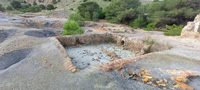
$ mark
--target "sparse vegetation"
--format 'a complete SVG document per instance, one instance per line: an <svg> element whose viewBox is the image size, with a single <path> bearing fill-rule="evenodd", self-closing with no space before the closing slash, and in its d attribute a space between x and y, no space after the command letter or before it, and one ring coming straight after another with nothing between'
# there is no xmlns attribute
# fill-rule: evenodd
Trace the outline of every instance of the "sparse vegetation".
<svg viewBox="0 0 200 90"><path fill-rule="evenodd" d="M80 14L76 13L72 14L69 15L69 20L73 20L77 22L77 24L78 22L80 26L84 26L85 24L85 19L83 17L82 18Z"/></svg>
<svg viewBox="0 0 200 90"><path fill-rule="evenodd" d="M21 8L21 2L20 1L16 1L14 0L10 3L11 5L14 9L18 9Z"/></svg>
<svg viewBox="0 0 200 90"><path fill-rule="evenodd" d="M86 1L88 2L83 2L82 5L81 3L79 7L78 5L78 14L79 12L81 16L87 20L91 20L96 21L99 19L101 12L102 14L102 9L96 2Z"/></svg>
<svg viewBox="0 0 200 90"><path fill-rule="evenodd" d="M47 9L46 8L45 6L41 4L41 5L38 6L43 10Z"/></svg>
<svg viewBox="0 0 200 90"><path fill-rule="evenodd" d="M112 1L110 5L109 5L104 9L106 18L109 22L120 23L127 24L133 27L134 28L142 28L149 31L150 30L155 30L156 27L159 31L160 29L158 28L163 28L167 25L171 25L175 24L178 25L187 24L185 23L193 19L199 12L200 14L200 8L199 4L200 4L199 0L154 0L154 2L149 4L143 5L142 6L139 0L114 0L116 1Z"/></svg>
<svg viewBox="0 0 200 90"><path fill-rule="evenodd" d="M53 6L55 5L49 4L48 4L46 8L48 10L52 10L57 8Z"/></svg>
<svg viewBox="0 0 200 90"><path fill-rule="evenodd" d="M144 39L144 43L148 45L155 45L157 42L155 40L148 37Z"/></svg>
<svg viewBox="0 0 200 90"><path fill-rule="evenodd" d="M174 24L174 25L171 26L167 25L166 26L166 30L165 31L167 32L163 33L168 36L180 36L181 34L182 28L183 30L183 25L178 26Z"/></svg>
<svg viewBox="0 0 200 90"><path fill-rule="evenodd" d="M53 6L55 5L50 4L48 5L47 6L47 7L42 4L38 5L36 1L33 2L33 5L32 5L29 3L22 1L17 1L15 0L11 1L11 2L9 6L7 6L6 10L11 11L15 10L13 11L25 12L23 13L28 12L33 12L31 13L41 12L43 10L47 9L48 10L52 10L57 8ZM39 2L44 2L44 0L40 0Z"/></svg>
<svg viewBox="0 0 200 90"><path fill-rule="evenodd" d="M63 30L62 35L69 35L80 34L84 33L84 30L80 28L79 24L75 21L67 21L64 25L63 27L64 31Z"/></svg>
<svg viewBox="0 0 200 90"><path fill-rule="evenodd" d="M137 17L137 13L136 9L139 5L140 7L141 2L140 4L140 0L116 0L112 2L111 3L111 4L107 6L104 10L106 12L105 15L107 20L111 22L118 23L128 23L132 21Z"/></svg>
<svg viewBox="0 0 200 90"><path fill-rule="evenodd" d="M9 5L9 6L6 7L6 10L11 11L15 9L13 7Z"/></svg>
<svg viewBox="0 0 200 90"><path fill-rule="evenodd" d="M5 9L0 3L0 11L4 12L5 10Z"/></svg>

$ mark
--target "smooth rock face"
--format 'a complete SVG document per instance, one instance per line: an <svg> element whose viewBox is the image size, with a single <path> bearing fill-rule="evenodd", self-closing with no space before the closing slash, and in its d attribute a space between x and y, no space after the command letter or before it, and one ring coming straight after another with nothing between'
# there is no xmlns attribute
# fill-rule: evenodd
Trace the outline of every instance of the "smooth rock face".
<svg viewBox="0 0 200 90"><path fill-rule="evenodd" d="M195 17L194 22L188 22L186 26L184 27L182 31L181 36L193 36L200 33L200 14L199 14Z"/></svg>

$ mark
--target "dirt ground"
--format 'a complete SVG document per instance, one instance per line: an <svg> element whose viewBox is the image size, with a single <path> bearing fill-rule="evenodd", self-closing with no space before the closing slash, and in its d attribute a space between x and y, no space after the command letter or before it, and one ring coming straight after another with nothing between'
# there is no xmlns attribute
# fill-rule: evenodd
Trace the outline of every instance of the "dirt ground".
<svg viewBox="0 0 200 90"><path fill-rule="evenodd" d="M123 25L111 24L104 22L106 21L96 22L86 22L91 24L87 24L88 26L83 27L85 34L96 33L112 33L137 40L143 40L147 38L155 39L156 43L160 43L168 45L173 47L169 50L151 53L150 55L138 57L134 63L124 64L121 71L111 69L105 72L100 71L99 65L93 66L80 70L75 73L71 72L65 68L64 64L67 60L66 56L66 52L60 43L55 37L60 35L59 32L62 31L60 28L37 28L26 26L26 23L24 21L26 18L16 15L10 16L6 14L0 14L0 89L3 90L72 90L155 90L166 89L170 90L173 89L178 90L191 89L198 90L200 87L199 82L200 68L200 38L192 38L164 36L163 32L153 31L133 30L129 27ZM51 20L59 21L60 19L55 18ZM112 65L108 63L108 67L112 67ZM115 62L119 65L120 63ZM18 27L23 26L25 27Z"/></svg>

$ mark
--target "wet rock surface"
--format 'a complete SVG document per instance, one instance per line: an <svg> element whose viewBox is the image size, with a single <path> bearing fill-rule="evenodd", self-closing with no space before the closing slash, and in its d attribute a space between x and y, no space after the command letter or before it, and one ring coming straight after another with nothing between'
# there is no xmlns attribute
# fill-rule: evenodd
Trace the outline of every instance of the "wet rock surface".
<svg viewBox="0 0 200 90"><path fill-rule="evenodd" d="M194 77L189 77L190 82L189 80L187 83L188 85L192 87L196 87L193 89L198 90L200 87L200 77L198 76Z"/></svg>
<svg viewBox="0 0 200 90"><path fill-rule="evenodd" d="M4 41L4 40L10 36L14 35L17 31L17 30L10 29L8 30L0 30L0 43Z"/></svg>
<svg viewBox="0 0 200 90"><path fill-rule="evenodd" d="M33 31L29 31L25 32L25 35L36 37L43 38L48 37L52 37L57 35L52 31L48 30L44 30L38 31L40 30L36 31L37 30Z"/></svg>
<svg viewBox="0 0 200 90"><path fill-rule="evenodd" d="M16 50L5 54L1 56L0 57L0 70L2 70L6 69L15 64L19 62L25 58L30 54L31 50L32 49L24 49L20 50Z"/></svg>
<svg viewBox="0 0 200 90"><path fill-rule="evenodd" d="M87 45L86 47L86 45L75 47L77 46L71 47L66 48L67 53L72 60L72 62L78 69L82 69L82 70L86 68L86 67L90 67L94 65L99 65L99 64L111 61L115 59L115 57L124 58L131 58L135 57L134 53L130 51L126 50L122 50L124 49L121 47L119 47L114 44L101 44L97 45ZM107 53L102 50L102 49L109 50L107 51L111 52L110 54ZM117 55L115 56L109 55L112 53L115 54Z"/></svg>

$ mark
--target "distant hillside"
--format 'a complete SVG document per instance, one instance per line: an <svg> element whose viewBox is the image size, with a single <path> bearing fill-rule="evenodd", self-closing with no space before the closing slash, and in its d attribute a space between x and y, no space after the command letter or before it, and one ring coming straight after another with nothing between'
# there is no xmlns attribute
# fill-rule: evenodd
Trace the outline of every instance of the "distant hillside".
<svg viewBox="0 0 200 90"><path fill-rule="evenodd" d="M69 14L77 11L77 8L79 4L83 2L83 0L60 0L61 1L55 4L54 5L58 8L54 11L59 11L57 12L62 11L67 12L67 14ZM43 1L45 2L40 2L38 1L42 1L44 0L24 0L28 3L32 3L31 4L35 1L39 4L47 5L48 4L52 4L52 0L45 0ZM109 4L111 3L109 1L99 0L87 0L89 1L93 1L97 2L100 6L104 8L105 7ZM0 4L2 4L4 6L8 6L12 0L0 0ZM140 1L144 4L150 3L154 0L142 0ZM45 12L42 12L47 14L50 13L48 14L53 13L57 13L53 11L50 11L50 12L49 11ZM23 0L16 0L19 1L25 1Z"/></svg>
<svg viewBox="0 0 200 90"><path fill-rule="evenodd" d="M72 12L77 10L78 5L84 1L82 0L61 0L61 2L59 2L55 5L58 7L57 10L67 10L68 12L68 10L72 11ZM109 1L99 0L88 0L90 1L94 1L98 3L101 7L103 7L107 6L110 2Z"/></svg>
<svg viewBox="0 0 200 90"><path fill-rule="evenodd" d="M59 0L61 1L56 4L56 5L58 8L59 9L70 9L71 8L76 9L77 7L83 0ZM44 0L44 2L38 2L41 0L25 0L26 2L31 3L31 4L35 1L39 4L44 4L45 5L53 3L52 2L52 0ZM110 2L109 1L99 0L87 0L90 1L94 1L98 3L101 7L103 7L107 6ZM4 7L5 6L9 5L12 0L0 0L0 5L1 3ZM141 0L141 1L143 4L150 3L154 0ZM25 1L23 0L15 0L18 1Z"/></svg>
<svg viewBox="0 0 200 90"><path fill-rule="evenodd" d="M0 4L2 4L4 6L10 5L10 2L13 0L0 0ZM18 1L25 1L23 0L15 0Z"/></svg>

